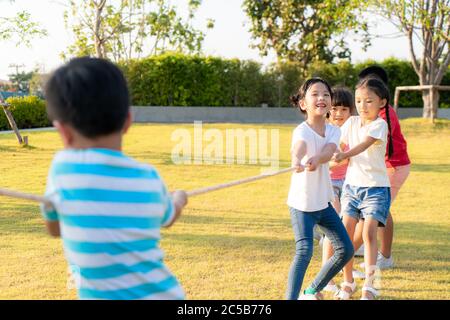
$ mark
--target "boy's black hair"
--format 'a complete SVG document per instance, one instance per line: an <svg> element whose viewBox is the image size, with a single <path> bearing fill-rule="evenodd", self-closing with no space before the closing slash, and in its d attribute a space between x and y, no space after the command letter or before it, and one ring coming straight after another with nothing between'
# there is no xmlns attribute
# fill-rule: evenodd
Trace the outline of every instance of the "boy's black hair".
<svg viewBox="0 0 450 320"><path fill-rule="evenodd" d="M367 77L377 77L382 81L383 81L385 85L388 85L388 77L387 73L384 68L380 67L382 66L373 65L366 68L361 71L358 76L360 80Z"/></svg>
<svg viewBox="0 0 450 320"><path fill-rule="evenodd" d="M126 81L120 69L108 60L86 57L73 59L63 66L54 71L47 83L45 89L45 96L47 103L47 112L50 120L57 120L71 125L81 134L89 139L121 131L127 118L130 106L129 93Z"/></svg>
<svg viewBox="0 0 450 320"><path fill-rule="evenodd" d="M355 115L356 114L356 110L354 98L352 92L348 88L341 86L337 87L333 87L332 90L333 95L332 96L332 106L338 106L347 107L350 109L350 113L351 115Z"/></svg>
<svg viewBox="0 0 450 320"><path fill-rule="evenodd" d="M390 97L389 90L384 82L377 77L369 77L364 78L360 79L358 83L355 88L355 90L362 88L367 88L372 91L381 99L386 99L386 103L384 107L386 114L386 118L389 132L388 137L389 141L388 142L388 159L392 157L393 151L393 144L392 139L391 126L389 114L389 101Z"/></svg>
<svg viewBox="0 0 450 320"><path fill-rule="evenodd" d="M328 82L323 79L318 77L314 77L309 79L305 81L299 89L297 94L290 96L289 98L293 107L298 108L302 113L306 113L305 111L300 108L299 103L302 99L304 99L309 88L316 83L320 83L324 84L327 88L330 94L331 98L333 98L333 93L331 87L328 83Z"/></svg>

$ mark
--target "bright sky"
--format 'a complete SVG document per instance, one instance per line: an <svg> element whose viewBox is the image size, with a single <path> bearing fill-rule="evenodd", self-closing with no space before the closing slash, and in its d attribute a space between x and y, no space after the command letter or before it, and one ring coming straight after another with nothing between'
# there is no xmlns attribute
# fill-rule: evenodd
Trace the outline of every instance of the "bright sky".
<svg viewBox="0 0 450 320"><path fill-rule="evenodd" d="M45 72L49 72L61 64L60 54L72 42L71 33L65 29L63 18L64 7L62 4L64 0L16 0L13 4L7 0L0 0L0 17L12 16L17 12L23 10L30 12L34 20L40 23L50 33L46 38L33 40L31 49L25 46L16 47L14 43L4 42L0 43L0 79L7 79L9 74L15 72L15 68L10 65L21 65L20 71L30 71L37 66ZM204 0L196 15L195 25L202 30L206 30L206 21L209 17L215 21L215 27L207 32L203 47L203 53L210 55L220 56L228 58L252 59L267 64L274 60L274 55L262 59L259 55L258 50L250 48L251 38L249 31L249 22L242 8L242 0ZM388 39L384 38L374 40L372 46L367 52L363 52L359 43L355 41L349 41L352 52L352 62L359 62L370 58L379 61L391 56L409 60L408 45L405 37ZM371 17L372 22L375 26L370 30L375 34L383 35L397 33L396 28L384 19ZM182 2L185 4L186 0L176 0L172 3Z"/></svg>

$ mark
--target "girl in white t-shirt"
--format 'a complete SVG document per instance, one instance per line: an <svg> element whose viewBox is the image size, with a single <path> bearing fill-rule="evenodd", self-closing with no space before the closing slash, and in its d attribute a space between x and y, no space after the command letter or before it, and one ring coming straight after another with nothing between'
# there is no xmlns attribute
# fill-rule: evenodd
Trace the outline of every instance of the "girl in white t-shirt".
<svg viewBox="0 0 450 320"><path fill-rule="evenodd" d="M377 253L377 227L385 225L390 205L390 183L385 164L385 156L388 132L390 125L378 116L381 109L385 108L388 114L389 92L383 82L375 78L365 78L357 84L355 94L355 102L359 116L350 117L341 128L341 143L348 144L350 151L336 153L333 159L338 162L346 159L350 159L345 180L341 202L344 223L349 235L353 238L355 227L360 218L364 220L363 236L364 246L365 274L365 281L362 291L362 299L374 299L380 294L374 287ZM352 275L353 259L344 267L344 282L336 296L340 299L348 300L357 288ZM392 153L392 148L389 149L389 157Z"/></svg>
<svg viewBox="0 0 450 320"><path fill-rule="evenodd" d="M353 257L353 245L341 221L331 204L334 198L328 163L339 145L340 131L338 127L326 123L326 116L331 107L331 89L327 82L319 78L313 78L306 81L301 87L298 94L290 98L294 105L299 108L302 113L306 114L306 121L297 126L293 132L291 148L292 165L298 169L292 175L290 188L287 203L289 207L295 239L295 255L289 272L287 290L286 295L287 299L298 299L306 269L310 262L313 252L313 227L318 224L332 244L335 252L324 265L310 286L305 290L299 299L322 299L321 291L327 284L343 267Z"/></svg>

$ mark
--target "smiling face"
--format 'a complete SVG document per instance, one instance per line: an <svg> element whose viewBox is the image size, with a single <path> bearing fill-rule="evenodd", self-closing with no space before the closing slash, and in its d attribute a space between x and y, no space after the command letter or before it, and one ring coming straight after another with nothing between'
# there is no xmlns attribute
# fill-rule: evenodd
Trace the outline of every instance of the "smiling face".
<svg viewBox="0 0 450 320"><path fill-rule="evenodd" d="M332 106L330 111L330 115L329 120L331 124L341 127L345 122L351 115L350 107L340 106Z"/></svg>
<svg viewBox="0 0 450 320"><path fill-rule="evenodd" d="M316 82L310 86L306 93L305 97L300 102L300 108L308 114L308 118L315 117L325 117L331 106L331 95L326 85L320 82Z"/></svg>
<svg viewBox="0 0 450 320"><path fill-rule="evenodd" d="M387 101L386 99L382 99L376 94L371 90L365 87L361 87L363 88L358 88L355 92L355 102L358 113L364 122L369 122L377 119L379 113L382 108L386 105Z"/></svg>

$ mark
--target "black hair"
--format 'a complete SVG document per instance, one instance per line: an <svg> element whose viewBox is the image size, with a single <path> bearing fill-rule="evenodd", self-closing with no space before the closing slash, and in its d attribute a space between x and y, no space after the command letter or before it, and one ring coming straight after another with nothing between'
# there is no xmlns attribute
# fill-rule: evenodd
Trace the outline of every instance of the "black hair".
<svg viewBox="0 0 450 320"><path fill-rule="evenodd" d="M300 108L299 103L301 100L305 98L306 94L310 87L316 83L320 83L324 84L327 88L330 94L331 98L333 98L333 93L331 87L328 83L328 82L323 79L318 77L314 77L309 79L305 81L299 89L297 93L297 94L290 96L289 98L293 107L298 108L301 112L305 114L307 112Z"/></svg>
<svg viewBox="0 0 450 320"><path fill-rule="evenodd" d="M391 126L389 114L389 98L390 100L389 90L383 81L382 81L377 77L367 77L360 80L354 89L367 88L373 92L381 99L387 99L384 107L386 114L386 118L388 126L389 133L388 138L389 139L388 144L388 159L392 157L393 151L393 147L391 130Z"/></svg>
<svg viewBox="0 0 450 320"><path fill-rule="evenodd" d="M344 87L341 86L337 87L333 87L332 90L333 95L332 96L332 103L331 101L332 106L338 106L347 107L350 109L350 113L351 115L355 115L356 114L356 110L354 98L352 93L349 88Z"/></svg>
<svg viewBox="0 0 450 320"><path fill-rule="evenodd" d="M360 80L367 77L377 77L382 81L383 81L386 86L388 85L388 76L386 70L380 66L374 65L366 68L361 71L358 76Z"/></svg>
<svg viewBox="0 0 450 320"><path fill-rule="evenodd" d="M124 76L119 68L107 60L87 57L73 59L58 69L52 74L45 87L45 96L47 103L47 112L51 121L56 120L69 124L75 128L79 133L88 138L93 138L121 131L126 121L130 107L129 92Z"/></svg>

